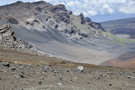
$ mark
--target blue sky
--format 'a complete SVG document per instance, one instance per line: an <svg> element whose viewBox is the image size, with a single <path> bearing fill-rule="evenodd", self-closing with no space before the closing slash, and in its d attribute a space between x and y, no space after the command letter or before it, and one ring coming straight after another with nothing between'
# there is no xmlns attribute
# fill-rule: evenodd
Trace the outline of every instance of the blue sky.
<svg viewBox="0 0 135 90"><path fill-rule="evenodd" d="M58 4L60 3L65 4L68 9L73 11L76 15L80 14L81 12L85 14L83 15L90 17L95 21L99 22L109 20L124 18L133 17L135 16L135 0L43 0L49 2L53 4ZM0 0L0 5L3 5L8 4L19 0ZM20 0L23 1L29 2L36 1L40 1L38 0Z"/></svg>

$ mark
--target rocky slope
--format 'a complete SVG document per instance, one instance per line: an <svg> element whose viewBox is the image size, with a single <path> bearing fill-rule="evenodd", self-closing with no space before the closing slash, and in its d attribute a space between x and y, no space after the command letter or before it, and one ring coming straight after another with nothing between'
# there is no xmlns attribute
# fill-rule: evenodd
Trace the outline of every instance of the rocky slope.
<svg viewBox="0 0 135 90"><path fill-rule="evenodd" d="M82 13L78 16L74 16L72 12L67 10L64 5L60 4L61 5L56 5L54 6L46 2L41 1L39 2L29 3L17 2L9 5L3 6L0 7L0 25L7 24L7 23L11 25L16 34L17 38L26 42L28 42L34 47L41 52L45 54L49 54L50 56L54 56L68 60L77 62L95 64L100 64L106 61L131 51L135 49L134 42L130 42L127 40L120 39L106 32L104 32L104 30L100 24L94 22L89 18L85 18Z"/></svg>

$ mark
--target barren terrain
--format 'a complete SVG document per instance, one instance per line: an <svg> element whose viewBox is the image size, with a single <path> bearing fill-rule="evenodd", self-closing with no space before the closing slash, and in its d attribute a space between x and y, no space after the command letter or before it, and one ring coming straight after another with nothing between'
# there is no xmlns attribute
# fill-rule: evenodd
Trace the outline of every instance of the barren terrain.
<svg viewBox="0 0 135 90"><path fill-rule="evenodd" d="M57 89L64 90L134 90L135 88L134 83L135 85L135 70L133 69L126 69L110 67L98 66L87 64L82 64L65 61L56 58L45 56L36 56L31 54L21 53L15 50L5 49L1 49L0 52L0 88L6 90L40 90L38 89L44 90L48 90L53 89L53 90ZM78 69L79 66L83 66L85 68L82 70Z"/></svg>

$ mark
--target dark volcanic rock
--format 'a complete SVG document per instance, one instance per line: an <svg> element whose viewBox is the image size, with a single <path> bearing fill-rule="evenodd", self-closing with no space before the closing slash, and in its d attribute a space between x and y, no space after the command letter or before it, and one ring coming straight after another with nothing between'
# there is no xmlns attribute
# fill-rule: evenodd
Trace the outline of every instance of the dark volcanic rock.
<svg viewBox="0 0 135 90"><path fill-rule="evenodd" d="M85 24L86 23L83 13L82 13L79 15L81 19L81 24Z"/></svg>
<svg viewBox="0 0 135 90"><path fill-rule="evenodd" d="M61 4L54 6L50 7L50 11L53 12L66 11L67 11L64 5L62 4Z"/></svg>
<svg viewBox="0 0 135 90"><path fill-rule="evenodd" d="M87 22L92 22L92 20L88 17L86 17L85 20Z"/></svg>
<svg viewBox="0 0 135 90"><path fill-rule="evenodd" d="M100 23L92 22L87 23L92 27L96 29L101 29L101 30L105 31L103 27L102 27Z"/></svg>
<svg viewBox="0 0 135 90"><path fill-rule="evenodd" d="M7 62L2 62L1 64L6 67L10 67L10 64Z"/></svg>
<svg viewBox="0 0 135 90"><path fill-rule="evenodd" d="M8 17L8 22L12 24L19 24L18 20L13 17Z"/></svg>
<svg viewBox="0 0 135 90"><path fill-rule="evenodd" d="M4 25L0 27L0 45L4 47L17 48L25 48L30 46L25 42L21 40L17 40L15 34L15 33L12 29L10 25Z"/></svg>
<svg viewBox="0 0 135 90"><path fill-rule="evenodd" d="M69 24L70 22L70 17L66 14L62 13L64 14L57 14L56 18L57 17L58 17L57 20L58 21L59 20Z"/></svg>

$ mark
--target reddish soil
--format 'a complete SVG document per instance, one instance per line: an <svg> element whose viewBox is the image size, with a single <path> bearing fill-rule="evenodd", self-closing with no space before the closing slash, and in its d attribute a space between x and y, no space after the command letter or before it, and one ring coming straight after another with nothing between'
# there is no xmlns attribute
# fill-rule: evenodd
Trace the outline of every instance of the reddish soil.
<svg viewBox="0 0 135 90"><path fill-rule="evenodd" d="M127 68L135 68L135 57L127 60L113 59L108 61L104 63L106 65L118 67Z"/></svg>

